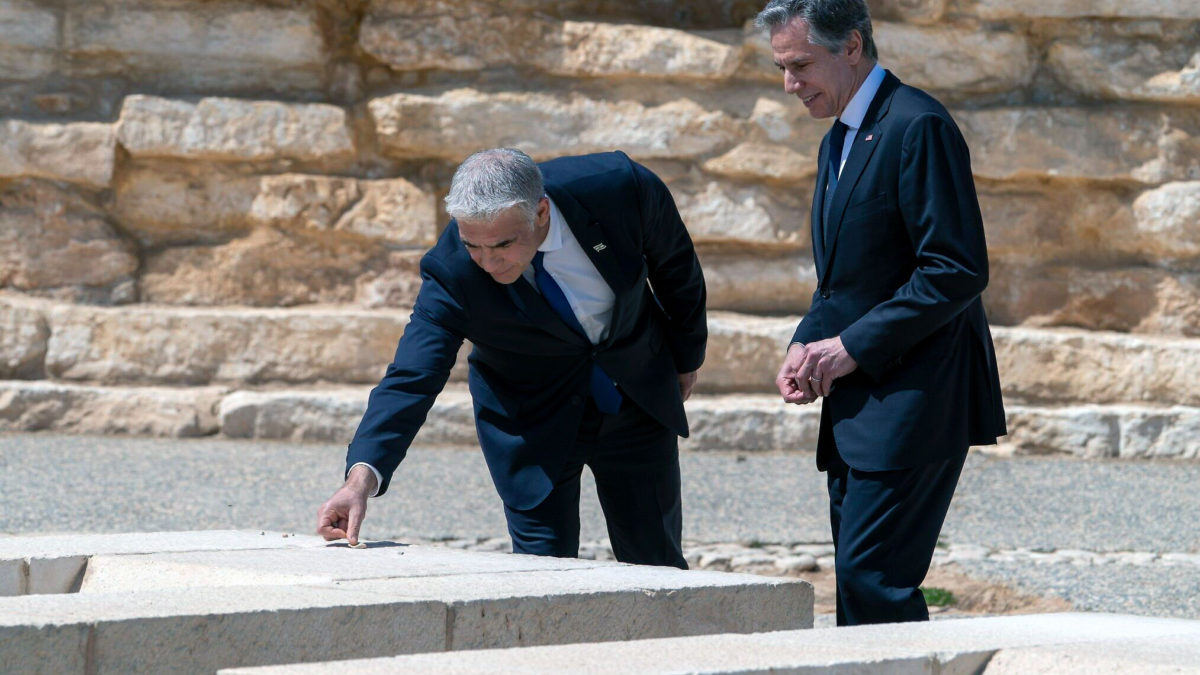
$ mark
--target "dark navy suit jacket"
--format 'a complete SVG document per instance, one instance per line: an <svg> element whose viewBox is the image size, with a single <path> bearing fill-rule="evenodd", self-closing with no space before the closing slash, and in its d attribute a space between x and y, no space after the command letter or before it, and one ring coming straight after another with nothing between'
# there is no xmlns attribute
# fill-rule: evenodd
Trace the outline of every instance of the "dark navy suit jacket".
<svg viewBox="0 0 1200 675"><path fill-rule="evenodd" d="M478 437L499 495L510 508L529 509L541 502L552 488L580 427L593 359L617 383L625 396L676 435L687 436L688 427L678 386L678 374L698 370L704 358L707 334L704 281L694 248L669 192L658 177L620 152L557 159L541 164L547 193L562 212L572 232L616 296L608 336L597 346L568 327L524 277L509 285L499 284L471 260L453 220L420 264L422 283L412 316L386 374L370 395L368 408L348 449L347 468L360 461L374 466L383 475L382 494L446 380L464 338L474 345L467 362Z"/></svg>
<svg viewBox="0 0 1200 675"><path fill-rule="evenodd" d="M809 311L795 330L794 341L805 343L838 336L859 369L836 381L834 391L824 399L818 465L825 468L831 441L851 468L868 471L910 468L963 453L969 445L991 444L1006 431L994 350L980 297L988 281L987 251L967 145L945 107L920 90L904 85L889 71L869 108L833 193L829 223L822 229L825 189L828 178L829 135L821 144L812 216L817 285Z"/></svg>

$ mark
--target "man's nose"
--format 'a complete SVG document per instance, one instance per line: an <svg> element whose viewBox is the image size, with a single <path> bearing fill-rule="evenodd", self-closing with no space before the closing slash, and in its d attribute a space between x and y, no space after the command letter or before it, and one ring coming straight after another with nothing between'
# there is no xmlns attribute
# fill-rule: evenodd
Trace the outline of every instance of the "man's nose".
<svg viewBox="0 0 1200 675"><path fill-rule="evenodd" d="M785 92L789 94L795 93L801 89L801 85L798 79L790 73L785 71L784 76L784 84Z"/></svg>
<svg viewBox="0 0 1200 675"><path fill-rule="evenodd" d="M497 269L500 258L495 252L488 249L483 249L480 254L480 266L486 271L491 272Z"/></svg>

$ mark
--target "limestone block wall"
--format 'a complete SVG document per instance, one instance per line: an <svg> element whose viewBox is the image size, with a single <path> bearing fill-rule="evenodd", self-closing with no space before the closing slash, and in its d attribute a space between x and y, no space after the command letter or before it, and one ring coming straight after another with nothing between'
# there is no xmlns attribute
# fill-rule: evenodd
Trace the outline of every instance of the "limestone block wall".
<svg viewBox="0 0 1200 675"><path fill-rule="evenodd" d="M443 0L0 0L0 428L196 435L216 433L344 440L395 345L418 287L417 262L447 220L440 202L457 161L482 146L515 145L538 157L621 148L665 178L699 247L709 284L714 336L698 405L718 419L724 397L769 396L776 359L814 287L807 219L819 139L827 127L784 94L765 38L748 25L760 1ZM1200 455L1200 441L1164 430L1134 443L1127 420L1151 418L1199 425L1200 388L1191 366L1200 350L1200 4L1191 0L873 0L872 7L882 65L947 102L969 141L993 263L987 295L1018 448L1112 455L1147 446L1133 454ZM780 410L739 401L765 429L755 441L731 429L741 447L788 445L778 429L813 429L812 410ZM267 395L293 401L302 388L303 407L260 404ZM725 428L696 420L713 447ZM1107 407L1078 423L1080 406Z"/></svg>

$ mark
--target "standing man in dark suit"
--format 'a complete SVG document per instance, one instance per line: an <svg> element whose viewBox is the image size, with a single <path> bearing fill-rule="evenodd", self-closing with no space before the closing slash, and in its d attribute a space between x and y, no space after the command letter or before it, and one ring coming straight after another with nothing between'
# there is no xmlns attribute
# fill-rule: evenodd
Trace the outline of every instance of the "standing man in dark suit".
<svg viewBox="0 0 1200 675"><path fill-rule="evenodd" d="M578 556L580 475L584 464L592 469L615 555L622 562L687 567L681 551L681 508L677 437L689 434L683 405L694 385L706 346L705 284L693 245L668 190L658 177L620 152L557 159L538 165L517 149L494 149L473 154L456 170L445 205L453 219L421 263L422 286L394 360L376 389L348 451L346 482L319 510L318 532L328 539L346 538L356 544L368 497L382 495L448 376L463 339L470 340L469 378L479 442L504 508L514 552L563 557Z"/></svg>
<svg viewBox="0 0 1200 675"><path fill-rule="evenodd" d="M994 351L980 298L988 278L987 251L967 147L951 116L940 103L879 67L865 0L771 0L757 18L758 27L769 30L775 63L783 73L785 92L798 96L814 118L838 118L820 146L819 171L812 207L813 254L818 282L809 310L797 328L775 382L785 401L804 405L824 396L817 452L818 468L827 472L837 585L838 625L927 620L929 611L920 591L969 446L992 443L1006 432Z"/></svg>

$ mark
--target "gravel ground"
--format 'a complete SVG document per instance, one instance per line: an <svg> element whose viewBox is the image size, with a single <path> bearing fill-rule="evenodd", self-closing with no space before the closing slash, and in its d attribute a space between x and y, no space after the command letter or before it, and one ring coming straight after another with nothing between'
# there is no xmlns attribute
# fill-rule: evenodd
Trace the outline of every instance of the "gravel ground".
<svg viewBox="0 0 1200 675"><path fill-rule="evenodd" d="M310 533L314 529L316 508L339 485L344 449L341 445L204 439L176 440L24 434L0 436L0 533L111 532L205 529L255 529ZM1200 462L1096 461L1041 457L1007 458L973 454L969 459L942 535L950 547L974 546L989 550L1200 553ZM823 475L815 471L812 454L691 453L683 455L685 539L693 542L816 543L829 541ZM501 509L478 450L414 447L385 497L371 501L364 538L480 539L506 536ZM987 559L958 562L968 574L1004 582L1028 593L1061 596L1081 609L1200 618L1200 564L1158 565L1009 562ZM603 523L590 481L586 479L582 500L583 542L604 539Z"/></svg>

